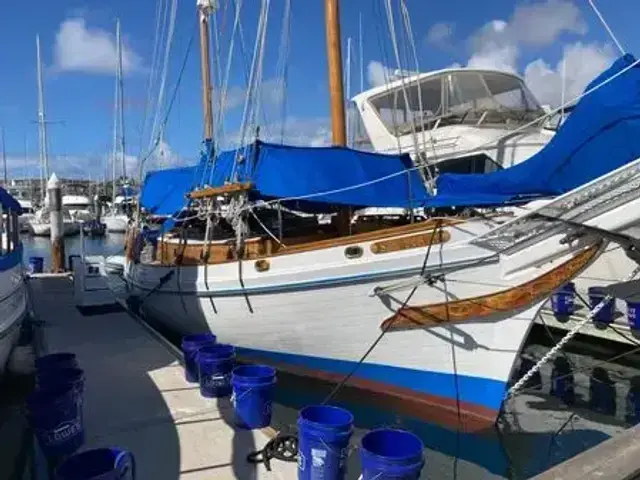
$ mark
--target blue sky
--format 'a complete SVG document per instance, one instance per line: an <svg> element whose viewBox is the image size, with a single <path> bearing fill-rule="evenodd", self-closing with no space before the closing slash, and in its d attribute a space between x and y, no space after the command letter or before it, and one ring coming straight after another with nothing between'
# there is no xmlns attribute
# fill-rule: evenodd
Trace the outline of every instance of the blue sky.
<svg viewBox="0 0 640 480"><path fill-rule="evenodd" d="M149 146L149 134L140 137L152 63L157 8L167 11L173 0L113 0L106 2L71 0L7 2L0 17L0 65L0 126L4 127L11 175L37 175L37 98L35 64L35 36L40 33L45 74L45 98L47 119L55 123L48 126L51 169L68 176L97 178L103 174L112 146L115 17L121 18L125 47L125 114L128 168L135 168L136 157ZM425 71L457 64L499 67L520 72L543 103L558 103L559 62L565 59L567 94L576 94L619 53L586 0L492 0L481 2L466 0L405 0L409 11L420 71ZM269 14L263 76L261 129L269 139L277 139L285 99L288 120L285 141L320 145L329 139L323 0L292 0L292 24L286 89L277 69L285 0L272 0ZM351 94L360 90L358 43L359 20L361 15L364 33L363 57L365 89L384 80L385 68L398 68L393 56L383 0L347 0L341 2L342 37L353 37ZM163 157L148 162L153 167L193 161L197 155L202 135L199 63L197 41L191 50L162 144ZM244 0L241 19L246 43L245 62L236 40L225 112L225 142L237 137L243 107L247 64L253 52L260 0ZM640 38L636 33L638 0L596 0L597 5L626 50L636 54L640 48ZM177 76L195 26L195 0L178 0L173 44L169 56L165 101L175 89ZM220 0L222 7L217 16L221 62L227 61L235 0ZM397 0L392 0L398 35L404 34ZM399 41L402 52L408 45L405 35ZM151 96L157 99L157 82Z"/></svg>

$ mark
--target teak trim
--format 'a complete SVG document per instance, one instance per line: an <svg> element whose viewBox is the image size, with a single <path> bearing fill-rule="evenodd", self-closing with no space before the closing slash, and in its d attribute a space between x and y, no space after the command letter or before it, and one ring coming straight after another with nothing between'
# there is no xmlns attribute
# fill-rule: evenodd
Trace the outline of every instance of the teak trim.
<svg viewBox="0 0 640 480"><path fill-rule="evenodd" d="M433 243L444 243L450 239L450 233L440 230L440 227L451 226L465 221L457 219L438 219L394 227L390 227L356 234L348 236L333 236L329 238L321 238L310 236L284 239L286 246L282 246L268 238L258 239L247 242L247 247L243 258L247 260L272 257L312 251L335 247L348 246L371 241L389 238L390 243L397 239L401 242L402 238L394 239L389 237L418 233L425 235L430 240L433 236ZM181 260L183 264L197 265L203 263L203 258L207 258L208 264L216 264L237 261L232 239L227 243L209 244L208 249L208 255L203 256L204 244L189 244L182 246L177 242L158 241L159 260L163 265L175 263L176 253L182 253ZM434 229L438 229L442 233L434 235Z"/></svg>
<svg viewBox="0 0 640 480"><path fill-rule="evenodd" d="M426 327L459 322L486 317L497 312L514 311L533 303L549 295L576 275L594 258L600 248L600 244L596 244L546 273L530 281L515 287L492 294L454 301L428 305L404 308L385 320L381 325L382 330L396 330L419 329Z"/></svg>
<svg viewBox="0 0 640 480"><path fill-rule="evenodd" d="M452 235L447 231L439 229L436 231L432 230L424 233L408 236L381 241L371 244L370 249L373 254L383 254L416 248L424 247L430 244L439 244L448 242Z"/></svg>
<svg viewBox="0 0 640 480"><path fill-rule="evenodd" d="M243 183L231 183L216 187L206 187L202 189L193 191L188 195L192 200L199 199L208 198L220 195L241 192L250 190L254 187L252 182L245 182Z"/></svg>

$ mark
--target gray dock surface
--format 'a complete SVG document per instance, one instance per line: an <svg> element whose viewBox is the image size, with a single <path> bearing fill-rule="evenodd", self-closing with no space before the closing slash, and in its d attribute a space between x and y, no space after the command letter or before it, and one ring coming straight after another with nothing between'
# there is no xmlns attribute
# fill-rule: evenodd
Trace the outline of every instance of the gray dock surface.
<svg viewBox="0 0 640 480"><path fill-rule="evenodd" d="M640 443L637 439L640 435L640 424L594 447L535 477L534 480L584 480L588 479L611 480L632 480L640 478Z"/></svg>
<svg viewBox="0 0 640 480"><path fill-rule="evenodd" d="M42 328L45 352L49 353L64 351L74 352L86 376L84 414L87 441L84 448L116 446L130 450L136 457L139 479L169 480L182 479L289 479L297 477L296 463L272 462L272 472L267 472L264 466L247 464L246 454L263 447L269 439L266 431L251 431L236 429L233 424L233 411L228 400L206 399L200 396L198 386L185 382L183 368L174 352L154 336L147 328L124 311L84 315L75 308L71 278L64 276L43 276L30 279L36 318L45 322Z"/></svg>

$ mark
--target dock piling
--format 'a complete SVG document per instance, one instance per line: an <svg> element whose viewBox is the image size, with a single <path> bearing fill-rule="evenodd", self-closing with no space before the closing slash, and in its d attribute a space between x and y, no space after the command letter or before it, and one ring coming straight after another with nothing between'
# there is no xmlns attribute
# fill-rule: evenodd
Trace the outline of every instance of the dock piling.
<svg viewBox="0 0 640 480"><path fill-rule="evenodd" d="M61 183L54 172L47 183L47 189L49 201L50 221L51 254L52 264L52 272L57 273L63 272L65 268L64 227L62 211L62 204Z"/></svg>

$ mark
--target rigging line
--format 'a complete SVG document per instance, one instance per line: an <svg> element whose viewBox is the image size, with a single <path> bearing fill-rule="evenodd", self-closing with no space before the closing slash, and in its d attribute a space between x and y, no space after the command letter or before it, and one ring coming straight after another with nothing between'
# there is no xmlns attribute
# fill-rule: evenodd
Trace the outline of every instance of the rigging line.
<svg viewBox="0 0 640 480"><path fill-rule="evenodd" d="M590 5L608 33L613 41L616 45L620 52L623 56L626 52L616 37L606 21L599 10L596 6L593 0L588 0Z"/></svg>
<svg viewBox="0 0 640 480"><path fill-rule="evenodd" d="M162 54L162 40L165 36L170 12L168 0L162 0L162 6L160 24L160 29L158 33L157 43L157 47L155 51L155 58L152 59L152 79L148 93L149 101L149 107L150 111L145 126L145 132L149 132L149 142L152 142L153 138L154 119L157 114L157 109L161 107L154 103L152 99L157 88L160 74L160 58ZM141 144L141 154L143 147Z"/></svg>
<svg viewBox="0 0 640 480"><path fill-rule="evenodd" d="M264 40L266 33L266 29L268 10L270 4L270 0L262 0L259 20L258 25L258 30L254 47L254 52L250 74L249 84L246 99L244 105L241 124L240 141L240 146L245 145L245 140L247 133L247 128L251 125L253 109L252 109L254 97L256 94L257 83L262 65L262 59L264 51ZM236 174L239 153L239 150L236 155L231 173L231 181ZM248 151L249 147L248 145L243 148L245 157Z"/></svg>
<svg viewBox="0 0 640 480"><path fill-rule="evenodd" d="M256 78L256 103L254 106L252 117L252 122L251 126L257 131L258 125L258 116L262 109L262 103L264 91L263 83L264 75L264 62L266 47L266 37L268 29L268 23L270 4L271 0L267 0L267 4L265 16L265 22L261 40L258 74Z"/></svg>
<svg viewBox="0 0 640 480"><path fill-rule="evenodd" d="M385 65L391 64L390 58L387 51L386 42L383 41L384 36L381 32L381 28L378 22L382 23L382 14L379 2L385 1L384 0L374 1L374 14L378 21L374 23L376 27L377 38L379 49L382 53L382 57L384 62L381 66L384 79L385 92L390 91L389 85L392 81L388 69ZM403 150L399 135L392 135L395 137L396 145L398 152L402 153ZM393 129L397 130L399 126L397 122L396 114L395 113L391 115L391 122ZM397 105L394 102L394 112ZM385 125L386 128L390 129Z"/></svg>
<svg viewBox="0 0 640 480"><path fill-rule="evenodd" d="M177 10L177 0L172 0L169 22L169 28L167 34L167 39L164 52L163 64L160 85L158 93L157 102L156 114L154 118L151 134L151 142L156 133L160 116L162 106L164 99L168 69L169 59L172 48Z"/></svg>
<svg viewBox="0 0 640 480"><path fill-rule="evenodd" d="M405 76L402 72L402 66L395 28L395 22L392 9L391 0L386 0L385 6L387 11L388 22L395 59L400 71L400 79L404 102L405 118L410 109L410 104L407 89L407 82ZM419 146L415 121L412 114L411 123L411 134L416 154L419 150ZM431 184L433 180L429 169L427 169L428 174L424 179L429 193L433 193L433 188ZM418 83L418 92L421 101L421 89Z"/></svg>
<svg viewBox="0 0 640 480"><path fill-rule="evenodd" d="M148 121L148 115L151 104L152 90L154 85L153 80L155 76L156 63L158 54L160 23L161 16L164 9L164 0L157 0L156 3L155 24L153 46L151 61L147 84L147 97L143 107L143 114L140 126L139 150L138 157L142 155L144 136L145 135Z"/></svg>
<svg viewBox="0 0 640 480"><path fill-rule="evenodd" d="M281 90L282 94L281 105L281 123L280 140L283 145L286 128L287 98L290 45L292 16L292 11L291 0L286 0L285 3L283 27L280 44L280 53L279 62L282 61L281 69L282 71L282 83ZM280 78L280 69L277 69L278 73L278 78Z"/></svg>
<svg viewBox="0 0 640 480"><path fill-rule="evenodd" d="M420 72L419 64L416 45L411 23L410 14L406 4L405 0L400 0L401 9L409 44L414 58L416 71ZM422 91L419 79L416 82L418 92L421 120L421 125L420 129L422 138L423 147L423 151L427 151L426 129L422 119L424 108L422 96ZM428 129L428 133L430 141L429 144L431 147L434 160L436 163L438 160L438 155L435 146L432 129ZM426 169L429 180L432 184L436 181L433 177L431 169L427 168ZM416 160L420 158L419 153L415 152ZM428 165L427 159L425 154L425 163Z"/></svg>
<svg viewBox="0 0 640 480"><path fill-rule="evenodd" d="M379 335L345 377L338 383L321 403L325 404L331 400L346 384L352 377L358 369L380 342L385 335L393 325L398 316L394 316L394 320L385 325ZM426 269L428 261L436 235L442 228L442 221L438 221L438 222L432 233L425 255L421 269L421 275L423 275ZM408 305L418 288L417 284L413 288L400 307L396 312L397 313L401 312Z"/></svg>
<svg viewBox="0 0 640 480"><path fill-rule="evenodd" d="M286 248L286 246L276 235L272 233L270 229L262 222L253 209L249 208L249 212L263 229L268 235L284 248Z"/></svg>
<svg viewBox="0 0 640 480"><path fill-rule="evenodd" d="M196 22L193 29L177 79L176 84L162 122L161 132L164 129L168 122L170 114L174 105L184 74L189 56L195 39L195 32L197 31L198 23ZM145 156L140 162L139 173L139 179L141 183L142 177L143 166L146 161L153 153L159 144L161 139L161 135L158 135L150 149Z"/></svg>

